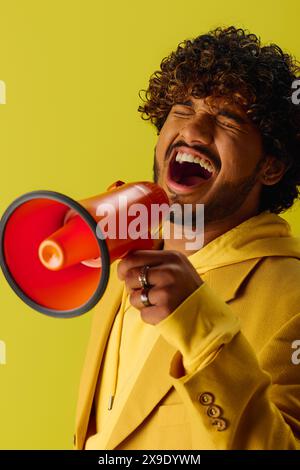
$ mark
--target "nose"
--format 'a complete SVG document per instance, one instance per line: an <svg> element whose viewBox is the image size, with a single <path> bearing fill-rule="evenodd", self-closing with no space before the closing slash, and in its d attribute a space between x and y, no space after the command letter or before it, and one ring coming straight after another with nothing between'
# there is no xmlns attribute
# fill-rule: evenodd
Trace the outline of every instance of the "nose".
<svg viewBox="0 0 300 470"><path fill-rule="evenodd" d="M203 112L197 113L187 120L185 120L181 129L180 134L187 143L197 142L197 141L207 145L211 144L213 140L213 118L208 113Z"/></svg>

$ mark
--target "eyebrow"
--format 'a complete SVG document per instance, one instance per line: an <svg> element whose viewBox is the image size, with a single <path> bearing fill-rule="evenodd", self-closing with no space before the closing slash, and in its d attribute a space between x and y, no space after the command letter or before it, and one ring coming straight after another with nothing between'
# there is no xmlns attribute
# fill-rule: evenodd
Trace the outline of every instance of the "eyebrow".
<svg viewBox="0 0 300 470"><path fill-rule="evenodd" d="M226 109L220 109L217 114L223 116L227 117L232 120L233 120L239 124L243 125L247 124L246 120L243 118L238 114L232 111L230 111Z"/></svg>
<svg viewBox="0 0 300 470"><path fill-rule="evenodd" d="M218 110L217 115L221 115L222 116L227 117L232 120L233 120L239 124L243 125L247 124L247 121L242 117L238 114L233 111L224 108ZM188 101L180 102L175 103L177 104L192 107L193 107L193 102L190 100L186 100Z"/></svg>
<svg viewBox="0 0 300 470"><path fill-rule="evenodd" d="M188 100L184 102L176 102L175 104L188 106L193 107L193 102L190 100Z"/></svg>

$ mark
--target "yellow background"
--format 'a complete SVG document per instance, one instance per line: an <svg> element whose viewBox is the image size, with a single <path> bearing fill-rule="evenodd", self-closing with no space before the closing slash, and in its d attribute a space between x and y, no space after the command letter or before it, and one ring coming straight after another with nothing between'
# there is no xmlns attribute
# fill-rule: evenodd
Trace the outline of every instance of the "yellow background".
<svg viewBox="0 0 300 470"><path fill-rule="evenodd" d="M108 2L103 0L0 0L0 79L5 81L7 89L7 105L0 105L0 125L1 185L0 214L18 196L30 190L47 189L59 191L77 199L100 193L117 178L126 181L152 178L153 149L157 138L154 128L140 119L137 109L139 104L138 91L146 87L151 73L158 68L161 60L184 39L191 38L219 25L234 25L244 27L261 36L263 42L274 42L300 58L299 11L299 0L253 0L247 3L233 0L208 2L200 0L187 1L141 0ZM23 304L10 289L1 273L0 278L0 340L5 341L7 349L7 365L0 365L0 449L67 449L72 447L73 426L78 384L86 346L92 312L76 319L58 320L39 314ZM295 233L300 236L300 209L296 208L285 216L291 221Z"/></svg>

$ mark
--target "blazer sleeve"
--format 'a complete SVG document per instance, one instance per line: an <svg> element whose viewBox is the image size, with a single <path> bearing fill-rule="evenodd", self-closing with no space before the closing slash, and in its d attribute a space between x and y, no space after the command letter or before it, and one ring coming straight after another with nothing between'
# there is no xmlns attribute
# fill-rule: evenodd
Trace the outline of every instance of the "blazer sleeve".
<svg viewBox="0 0 300 470"><path fill-rule="evenodd" d="M295 316L286 323L270 339L258 357L240 329L239 321L228 304L223 301L204 283L180 304L175 311L155 326L166 341L177 349L169 370L170 378L189 413L195 449L199 438L199 448L201 443L201 437L197 431L197 425L201 421L215 449L287 450L300 449L299 437L300 433L300 366L294 365L291 360L292 351L291 347L296 332L300 332L300 314Z"/></svg>

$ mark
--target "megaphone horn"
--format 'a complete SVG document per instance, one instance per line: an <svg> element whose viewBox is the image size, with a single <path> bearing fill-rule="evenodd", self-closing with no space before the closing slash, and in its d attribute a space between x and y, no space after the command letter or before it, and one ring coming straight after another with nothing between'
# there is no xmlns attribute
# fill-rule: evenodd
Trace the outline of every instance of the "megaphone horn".
<svg viewBox="0 0 300 470"><path fill-rule="evenodd" d="M0 264L6 279L15 292L24 302L37 311L52 316L64 318L81 315L96 305L105 291L109 277L110 265L115 260L123 257L132 250L157 248L160 242L159 237L152 237L150 232L160 230L151 224L144 229L148 232L138 239L125 238L105 236L101 228L101 221L104 215L99 215L99 208L109 205L115 209L117 225L121 211L129 211L131 206L136 203L144 205L150 218L151 205L168 206L168 197L161 187L152 182L124 183L118 180L102 194L77 202L65 195L50 191L35 191L25 194L17 199L7 208L0 222ZM119 207L120 198L126 199L128 205L124 209ZM162 225L162 217L157 224Z"/></svg>

